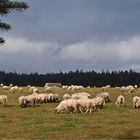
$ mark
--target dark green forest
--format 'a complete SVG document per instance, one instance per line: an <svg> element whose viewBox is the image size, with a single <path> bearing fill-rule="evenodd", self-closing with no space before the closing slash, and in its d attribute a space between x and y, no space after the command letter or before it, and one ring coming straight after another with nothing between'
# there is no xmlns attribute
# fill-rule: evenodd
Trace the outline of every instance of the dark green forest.
<svg viewBox="0 0 140 140"><path fill-rule="evenodd" d="M135 71L135 70L130 69L129 71L111 71L113 72L105 71L99 72L91 71L87 71L79 70L66 72L52 73L43 74L33 73L27 74L25 73L19 74L15 72L8 72L0 71L0 83L7 85L11 84L21 86L31 85L38 86L45 86L43 85L47 82L58 82L63 84L61 85L69 85L73 84L76 85L91 86L91 87L95 86L100 87L109 84L114 87L116 86L120 86L132 85L136 85L140 86L140 73Z"/></svg>

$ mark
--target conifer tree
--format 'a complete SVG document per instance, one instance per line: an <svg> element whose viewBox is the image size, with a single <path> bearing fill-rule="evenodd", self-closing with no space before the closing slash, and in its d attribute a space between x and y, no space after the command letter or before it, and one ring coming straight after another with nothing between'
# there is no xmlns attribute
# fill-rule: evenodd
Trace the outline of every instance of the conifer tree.
<svg viewBox="0 0 140 140"><path fill-rule="evenodd" d="M0 0L0 16L8 16L9 13L13 11L22 11L28 8L29 6L28 4L24 2L20 2L8 0ZM5 23L0 20L0 31L9 31L11 29L11 25L7 23ZM0 38L0 44L6 43L5 42L5 41L1 36Z"/></svg>

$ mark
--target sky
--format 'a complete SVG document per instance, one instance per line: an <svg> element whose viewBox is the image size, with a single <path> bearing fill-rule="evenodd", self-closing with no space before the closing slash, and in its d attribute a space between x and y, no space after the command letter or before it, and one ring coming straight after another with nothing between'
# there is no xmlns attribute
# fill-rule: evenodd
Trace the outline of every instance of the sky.
<svg viewBox="0 0 140 140"><path fill-rule="evenodd" d="M19 73L29 73L36 72L41 73L58 72L62 71L65 72L83 69L85 71L96 70L94 71L110 70L108 71L117 70L126 70L133 69L140 72L140 8L140 0L39 0L23 0L28 3L30 7L23 12L11 12L8 16L0 17L1 20L12 25L12 30L8 32L0 32L0 36L6 38L6 44L0 47L0 70L3 71L11 72L15 71Z"/></svg>

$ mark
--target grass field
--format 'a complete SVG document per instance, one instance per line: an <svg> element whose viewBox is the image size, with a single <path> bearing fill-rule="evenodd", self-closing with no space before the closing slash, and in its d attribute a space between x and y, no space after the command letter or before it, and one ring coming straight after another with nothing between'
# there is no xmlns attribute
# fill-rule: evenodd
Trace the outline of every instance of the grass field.
<svg viewBox="0 0 140 140"><path fill-rule="evenodd" d="M0 90L0 94L4 94L8 96L8 103L5 107L0 106L0 139L20 139L18 140L27 139L35 139L58 140L81 140L116 139L140 139L140 109L133 109L132 100L133 96L140 94L138 90L133 94L124 95L126 101L124 108L117 108L114 104L117 96L122 94L119 89L115 89L113 88L108 90L109 94L110 92L112 102L106 104L106 105L103 109L98 111L91 114L80 114L82 113L76 114L54 114L54 108L59 104L57 103L38 104L34 107L19 108L17 100L19 96L24 95L30 94L25 87L23 93L11 93L1 88ZM101 92L101 88L91 88L83 90L91 93L94 98L97 93ZM53 93L59 93L61 98L63 94L68 92L67 90L63 90L59 88L53 89ZM39 91L42 92L43 88L39 87Z"/></svg>

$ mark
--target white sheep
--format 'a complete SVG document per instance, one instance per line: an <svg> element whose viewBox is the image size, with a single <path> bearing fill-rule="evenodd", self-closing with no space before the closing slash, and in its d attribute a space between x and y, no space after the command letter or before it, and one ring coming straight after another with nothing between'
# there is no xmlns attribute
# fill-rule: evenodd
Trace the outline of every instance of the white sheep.
<svg viewBox="0 0 140 140"><path fill-rule="evenodd" d="M2 87L4 90L8 90L9 88L9 86L4 86Z"/></svg>
<svg viewBox="0 0 140 140"><path fill-rule="evenodd" d="M51 87L45 87L45 92L51 92Z"/></svg>
<svg viewBox="0 0 140 140"><path fill-rule="evenodd" d="M83 111L84 109L86 114L88 112L90 112L90 115L93 110L93 107L95 110L95 104L93 104L92 99L79 99L78 101L77 99L79 110L81 113L85 113Z"/></svg>
<svg viewBox="0 0 140 140"><path fill-rule="evenodd" d="M75 93L71 95L71 98L76 99L84 99L82 98L87 99L91 96L89 93L85 92L78 92L80 93Z"/></svg>
<svg viewBox="0 0 140 140"><path fill-rule="evenodd" d="M102 92L104 93L100 93L95 96L98 97L102 97L105 101L106 102L111 101L110 96L111 95L107 92Z"/></svg>
<svg viewBox="0 0 140 140"><path fill-rule="evenodd" d="M140 97L136 96L134 96L132 101L133 103L133 107L136 108L140 107Z"/></svg>
<svg viewBox="0 0 140 140"><path fill-rule="evenodd" d="M44 103L46 98L47 94L41 94L33 93L35 94L31 94L35 96L37 104L38 103Z"/></svg>
<svg viewBox="0 0 140 140"><path fill-rule="evenodd" d="M19 106L24 107L25 107L29 104L28 103L26 99L25 96L20 96L18 99Z"/></svg>
<svg viewBox="0 0 140 140"><path fill-rule="evenodd" d="M117 97L117 99L115 103L116 106L119 107L123 107L125 102L125 100L124 96L120 95Z"/></svg>
<svg viewBox="0 0 140 140"><path fill-rule="evenodd" d="M58 113L62 113L63 111L67 111L68 114L70 111L71 111L75 113L76 112L78 108L78 104L77 100L73 99L67 99L69 100L65 100L61 101L59 105L55 108L55 112Z"/></svg>
<svg viewBox="0 0 140 140"><path fill-rule="evenodd" d="M71 98L72 97L68 94L64 94L63 96L63 100L66 100Z"/></svg>
<svg viewBox="0 0 140 140"><path fill-rule="evenodd" d="M8 102L7 97L6 95L0 95L0 105L1 103L3 107L4 105L4 104Z"/></svg>
<svg viewBox="0 0 140 140"><path fill-rule="evenodd" d="M95 106L100 106L101 110L103 107L104 105L105 107L105 100L101 97L95 97L97 98L92 98L92 100L95 104Z"/></svg>
<svg viewBox="0 0 140 140"><path fill-rule="evenodd" d="M18 86L14 86L10 88L10 91L14 93L18 91L19 87L18 89Z"/></svg>
<svg viewBox="0 0 140 140"><path fill-rule="evenodd" d="M27 95L29 96L25 96L25 98L29 106L32 106L30 105L35 106L36 98L34 95Z"/></svg>

